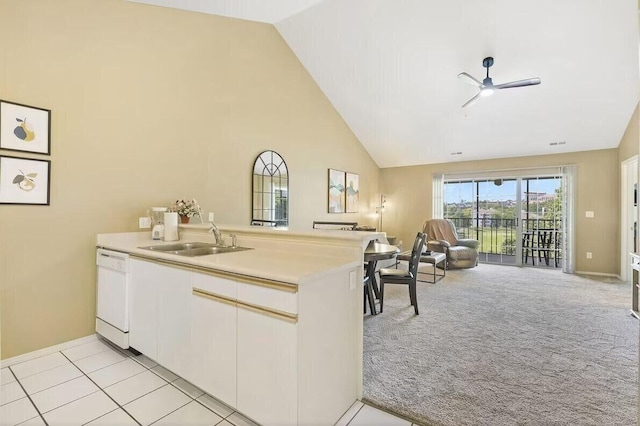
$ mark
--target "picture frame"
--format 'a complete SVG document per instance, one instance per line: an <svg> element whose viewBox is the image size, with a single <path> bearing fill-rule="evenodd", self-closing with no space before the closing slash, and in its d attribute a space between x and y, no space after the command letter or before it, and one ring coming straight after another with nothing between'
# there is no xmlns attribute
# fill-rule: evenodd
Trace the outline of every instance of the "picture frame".
<svg viewBox="0 0 640 426"><path fill-rule="evenodd" d="M345 172L343 171L332 169L328 169L328 213L345 213Z"/></svg>
<svg viewBox="0 0 640 426"><path fill-rule="evenodd" d="M17 157L5 156L0 155L0 204L27 205L50 205L50 189L51 161L47 160Z"/></svg>
<svg viewBox="0 0 640 426"><path fill-rule="evenodd" d="M4 100L0 100L0 149L14 151L25 152L48 155L51 155L51 111L43 108L20 104Z"/></svg>
<svg viewBox="0 0 640 426"><path fill-rule="evenodd" d="M346 172L345 185L346 209L346 213L359 213L359 175L354 173Z"/></svg>

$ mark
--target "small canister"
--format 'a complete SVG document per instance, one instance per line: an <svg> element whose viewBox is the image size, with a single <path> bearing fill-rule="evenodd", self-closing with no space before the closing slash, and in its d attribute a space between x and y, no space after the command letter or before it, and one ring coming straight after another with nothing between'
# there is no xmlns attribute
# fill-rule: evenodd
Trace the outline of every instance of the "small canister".
<svg viewBox="0 0 640 426"><path fill-rule="evenodd" d="M164 212L164 241L176 241L179 239L178 230L178 214L175 212Z"/></svg>

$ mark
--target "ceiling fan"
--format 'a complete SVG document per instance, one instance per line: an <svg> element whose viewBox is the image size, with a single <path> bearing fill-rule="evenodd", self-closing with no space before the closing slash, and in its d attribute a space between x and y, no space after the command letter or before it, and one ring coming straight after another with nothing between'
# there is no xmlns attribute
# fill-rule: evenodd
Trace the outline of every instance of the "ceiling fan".
<svg viewBox="0 0 640 426"><path fill-rule="evenodd" d="M480 97L489 96L493 94L495 90L521 87L540 84L541 82L540 78L532 78L494 85L492 80L489 76L489 69L494 63L494 57L487 57L483 59L483 67L487 68L486 78L481 82L467 73L465 72L458 74L458 78L474 86L478 87L479 91L476 95L463 104L462 108L470 106Z"/></svg>

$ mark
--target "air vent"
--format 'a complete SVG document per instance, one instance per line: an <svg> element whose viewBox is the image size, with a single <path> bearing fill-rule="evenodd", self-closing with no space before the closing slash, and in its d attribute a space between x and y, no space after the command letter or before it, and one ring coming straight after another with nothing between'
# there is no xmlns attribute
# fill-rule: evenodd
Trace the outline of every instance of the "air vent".
<svg viewBox="0 0 640 426"><path fill-rule="evenodd" d="M566 143L566 141L560 141L558 142L552 142L548 145L552 146L565 145Z"/></svg>
<svg viewBox="0 0 640 426"><path fill-rule="evenodd" d="M454 156L457 155L462 155L462 152L458 151L459 152L453 152L450 154Z"/></svg>

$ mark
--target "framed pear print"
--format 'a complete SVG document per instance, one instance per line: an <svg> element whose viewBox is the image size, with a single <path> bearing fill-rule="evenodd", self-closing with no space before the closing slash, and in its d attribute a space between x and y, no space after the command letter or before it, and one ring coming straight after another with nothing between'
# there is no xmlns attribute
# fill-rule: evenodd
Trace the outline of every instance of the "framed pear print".
<svg viewBox="0 0 640 426"><path fill-rule="evenodd" d="M50 155L51 111L46 109L24 105L2 100L0 100L0 149L33 153Z"/></svg>
<svg viewBox="0 0 640 426"><path fill-rule="evenodd" d="M35 159L4 156L0 156L0 204L39 205L49 205L50 201L50 161Z"/></svg>

